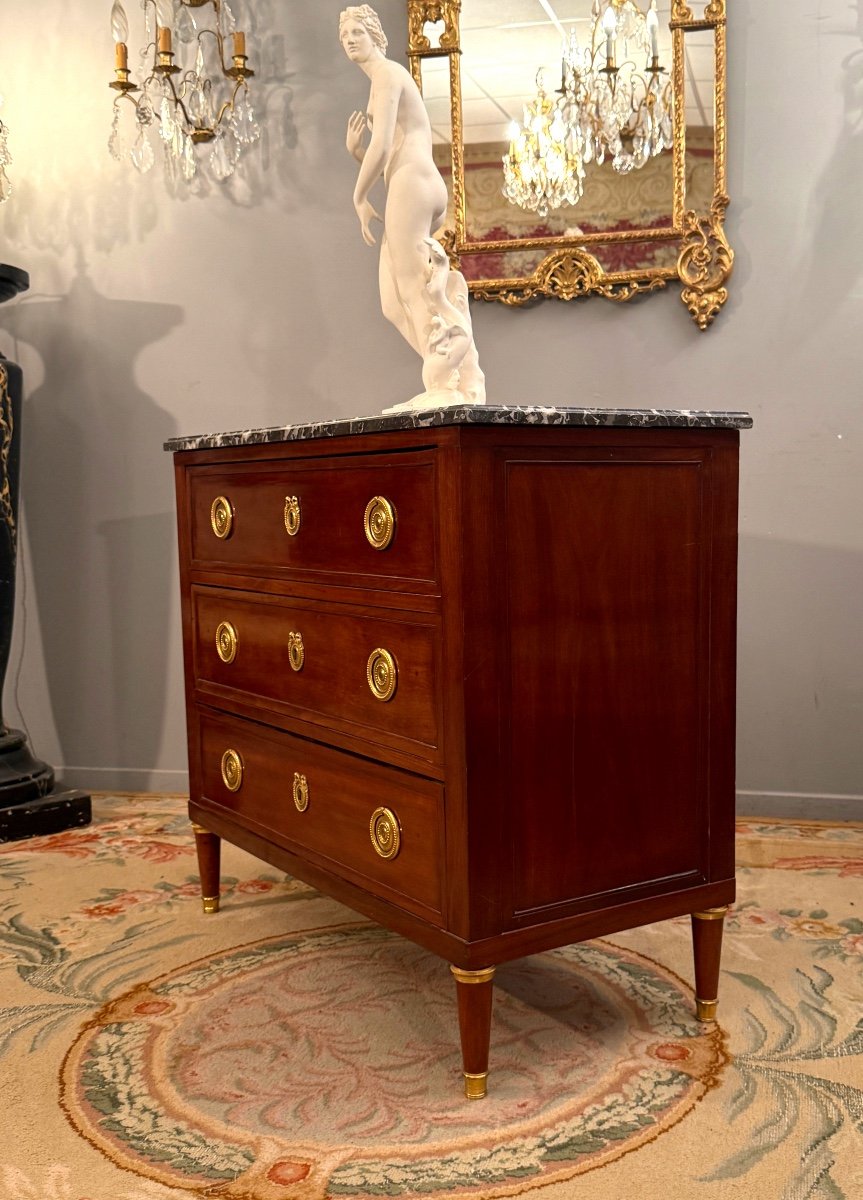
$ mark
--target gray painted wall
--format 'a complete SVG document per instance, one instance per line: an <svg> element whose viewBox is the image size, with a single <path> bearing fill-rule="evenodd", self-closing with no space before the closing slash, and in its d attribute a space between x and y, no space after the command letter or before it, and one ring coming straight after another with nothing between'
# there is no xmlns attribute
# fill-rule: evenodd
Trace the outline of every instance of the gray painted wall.
<svg viewBox="0 0 863 1200"><path fill-rule="evenodd" d="M27 724L35 749L74 781L96 788L181 790L186 767L171 465L160 445L173 435L375 411L418 390L417 363L378 312L375 252L363 246L350 204L355 166L342 149L346 117L365 100L365 80L341 55L335 30L339 4L253 0L255 32L267 35L257 63L268 95L263 150L232 185L203 196L169 193L159 170L142 179L107 156L112 57L107 0L77 0L74 24L60 0L5 11L0 71L12 141L15 197L0 210L0 259L29 269L33 291L0 311L0 347L26 369L24 520L15 647L6 690L7 717ZM729 0L729 236L737 255L729 302L712 330L699 335L674 291L630 306L546 303L527 312L475 305L475 329L492 401L749 408L757 425L742 437L738 787L746 811L863 816L861 422L863 99L863 1L833 0L792 10L780 0ZM395 54L403 54L405 20L401 0L382 0L379 8ZM794 93L806 66L810 89L804 100Z"/></svg>

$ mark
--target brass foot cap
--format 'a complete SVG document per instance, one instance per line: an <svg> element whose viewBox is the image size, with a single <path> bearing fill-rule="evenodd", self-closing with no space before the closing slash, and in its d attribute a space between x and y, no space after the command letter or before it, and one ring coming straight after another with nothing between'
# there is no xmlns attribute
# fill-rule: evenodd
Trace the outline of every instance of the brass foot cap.
<svg viewBox="0 0 863 1200"><path fill-rule="evenodd" d="M483 1098L487 1095L487 1085L488 1071L481 1073L472 1073L464 1072L464 1085L466 1098L473 1100Z"/></svg>
<svg viewBox="0 0 863 1200"><path fill-rule="evenodd" d="M219 911L220 901L220 897L218 896L206 897L202 897L203 910L205 914L217 913Z"/></svg>
<svg viewBox="0 0 863 1200"><path fill-rule="evenodd" d="M696 1016L699 1021L708 1022L716 1021L716 1011L719 1000L703 1000L696 998Z"/></svg>

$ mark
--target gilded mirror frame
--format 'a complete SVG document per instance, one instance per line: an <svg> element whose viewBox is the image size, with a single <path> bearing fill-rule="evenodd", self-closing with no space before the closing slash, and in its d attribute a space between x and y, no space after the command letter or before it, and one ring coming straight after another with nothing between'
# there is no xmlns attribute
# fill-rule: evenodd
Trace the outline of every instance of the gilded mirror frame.
<svg viewBox="0 0 863 1200"><path fill-rule="evenodd" d="M596 294L619 303L664 288L677 279L682 284L681 298L700 331L708 328L728 298L726 286L734 260L723 226L728 199L726 176L726 0L706 0L702 15L696 18L687 0L671 0L672 67L671 76L674 112L672 159L672 226L541 238L511 238L501 241L472 242L467 236L461 76L460 24L462 0L408 0L408 56L412 76L422 92L422 60L448 57L452 132L452 197L455 227L440 236L454 267L459 270L464 255L523 250L548 250L532 274L522 277L468 280L471 295L515 307L544 296L567 300ZM686 207L684 39L689 32L712 31L714 56L713 196L706 212ZM589 247L652 240L678 243L677 266L658 266L606 272ZM426 32L426 25L444 26L435 46Z"/></svg>

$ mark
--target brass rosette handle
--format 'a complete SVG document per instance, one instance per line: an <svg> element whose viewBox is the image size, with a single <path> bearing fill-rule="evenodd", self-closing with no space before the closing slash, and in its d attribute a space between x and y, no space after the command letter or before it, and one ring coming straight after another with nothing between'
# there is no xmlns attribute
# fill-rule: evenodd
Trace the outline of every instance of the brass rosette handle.
<svg viewBox="0 0 863 1200"><path fill-rule="evenodd" d="M367 661L367 682L373 696L381 702L387 702L392 699L396 691L398 679L398 670L395 658L388 650L379 647L373 650Z"/></svg>
<svg viewBox="0 0 863 1200"><path fill-rule="evenodd" d="M212 502L210 513L211 527L215 536L221 540L229 538L233 530L234 512L232 504L226 496L219 495Z"/></svg>
<svg viewBox="0 0 863 1200"><path fill-rule="evenodd" d="M303 669L305 655L302 634L298 631L289 631L288 638L288 653L290 668L297 673Z"/></svg>
<svg viewBox="0 0 863 1200"><path fill-rule="evenodd" d="M298 772L294 772L293 779L293 801L298 812L302 813L307 810L309 803L309 788L306 776Z"/></svg>
<svg viewBox="0 0 863 1200"><path fill-rule="evenodd" d="M399 853L401 846L401 830L397 816L391 809L384 807L379 807L372 814L369 827L371 842L376 853L381 857L388 860L394 859Z"/></svg>
<svg viewBox="0 0 863 1200"><path fill-rule="evenodd" d="M395 534L396 522L396 514L394 506L383 496L375 496L370 500L365 509L364 524L365 536L372 547L378 550L385 550L391 543Z"/></svg>
<svg viewBox="0 0 863 1200"><path fill-rule="evenodd" d="M236 656L238 644L238 635L236 629L230 621L223 621L217 627L215 640L217 653L222 662L229 664L233 662Z"/></svg>
<svg viewBox="0 0 863 1200"><path fill-rule="evenodd" d="M226 788L233 793L238 792L242 786L244 770L242 758L236 750L229 748L224 752L221 762L221 775Z"/></svg>
<svg viewBox="0 0 863 1200"><path fill-rule="evenodd" d="M299 497L295 496L285 496L284 511L284 522L286 531L289 536L294 537L299 533L301 522L301 509Z"/></svg>

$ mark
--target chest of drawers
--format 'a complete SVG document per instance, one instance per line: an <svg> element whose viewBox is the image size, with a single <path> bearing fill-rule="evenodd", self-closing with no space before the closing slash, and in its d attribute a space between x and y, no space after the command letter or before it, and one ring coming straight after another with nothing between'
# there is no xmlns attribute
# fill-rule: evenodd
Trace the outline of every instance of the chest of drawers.
<svg viewBox="0 0 863 1200"><path fill-rule="evenodd" d="M750 422L743 414L617 414L605 425L585 410L482 410L453 410L425 420L402 416L369 422L175 441L175 453L190 764L190 805L206 911L218 909L219 839L226 838L438 954L449 963L456 981L466 1095L485 1095L494 966L512 958L681 914L692 914L698 1016L714 1018L723 913L735 894L733 869L737 430Z"/></svg>

